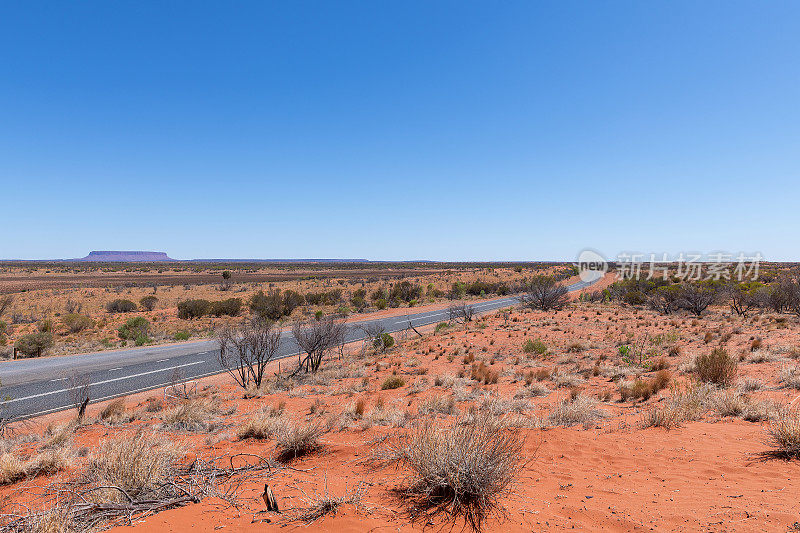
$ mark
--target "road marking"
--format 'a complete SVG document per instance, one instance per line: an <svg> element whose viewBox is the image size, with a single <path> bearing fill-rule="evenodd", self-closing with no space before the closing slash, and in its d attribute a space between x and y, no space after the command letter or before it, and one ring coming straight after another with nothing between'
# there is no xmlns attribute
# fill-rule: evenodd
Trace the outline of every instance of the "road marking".
<svg viewBox="0 0 800 533"><path fill-rule="evenodd" d="M101 381L88 384L91 386L95 386L142 376L194 365L203 363L203 361L198 362L194 362L167 368L149 371L131 375ZM80 388L81 387L70 387L70 388L47 392L9 400L3 403L7 404L25 400L57 394L66 392Z"/></svg>
<svg viewBox="0 0 800 533"><path fill-rule="evenodd" d="M156 363L165 362L169 360L168 358L166 359L161 359L156 361Z"/></svg>
<svg viewBox="0 0 800 533"><path fill-rule="evenodd" d="M109 372L121 370L124 367L119 367L115 368L109 369Z"/></svg>
<svg viewBox="0 0 800 533"><path fill-rule="evenodd" d="M69 378L64 377L63 378L59 378L48 380L51 382L55 382L67 380Z"/></svg>

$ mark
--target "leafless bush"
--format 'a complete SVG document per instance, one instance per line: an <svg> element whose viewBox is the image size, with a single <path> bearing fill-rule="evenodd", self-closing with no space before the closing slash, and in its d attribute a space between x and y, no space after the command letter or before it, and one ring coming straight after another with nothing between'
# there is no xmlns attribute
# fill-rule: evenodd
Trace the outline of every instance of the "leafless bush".
<svg viewBox="0 0 800 533"><path fill-rule="evenodd" d="M301 351L298 355L298 367L297 371L314 372L318 371L324 358L330 351L344 343L347 326L342 322L337 322L334 317L330 316L319 320L314 320L295 323L292 328L293 335Z"/></svg>
<svg viewBox="0 0 800 533"><path fill-rule="evenodd" d="M259 318L251 320L245 320L237 326L226 326L217 330L216 334L219 345L219 359L222 366L242 388L247 389L251 387L260 388L263 380L266 368L277 352L281 337L280 330L274 326L273 322Z"/></svg>
<svg viewBox="0 0 800 533"><path fill-rule="evenodd" d="M524 292L520 295L519 300L523 306L544 311L561 309L567 304L569 300L567 295L568 291L566 287L558 283L553 277L540 275L534 277L527 285Z"/></svg>
<svg viewBox="0 0 800 533"><path fill-rule="evenodd" d="M449 320L452 321L466 323L471 322L475 314L475 309L473 306L462 303L457 303L449 306L448 311Z"/></svg>
<svg viewBox="0 0 800 533"><path fill-rule="evenodd" d="M800 389L800 365L788 365L782 367L779 374L779 382L785 387Z"/></svg>
<svg viewBox="0 0 800 533"><path fill-rule="evenodd" d="M448 513L453 522L460 517L475 531L480 530L484 520L501 509L500 499L507 492L523 464L522 452L524 442L519 431L498 425L496 417L486 414L465 421L465 415L460 415L449 425L439 422L426 421L384 452L382 459L406 466L410 471L406 479L407 487L404 494L415 503L412 512L427 520L441 513Z"/></svg>
<svg viewBox="0 0 800 533"><path fill-rule="evenodd" d="M67 378L70 396L73 405L77 411L77 417L79 421L83 419L85 412L90 400L89 394L90 380L88 375L72 372Z"/></svg>

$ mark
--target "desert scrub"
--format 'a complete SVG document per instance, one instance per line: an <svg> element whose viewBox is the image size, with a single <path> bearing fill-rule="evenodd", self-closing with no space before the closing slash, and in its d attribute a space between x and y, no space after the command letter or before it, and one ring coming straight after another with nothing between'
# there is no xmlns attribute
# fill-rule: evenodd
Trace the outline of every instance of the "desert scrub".
<svg viewBox="0 0 800 533"><path fill-rule="evenodd" d="M396 389L401 387L405 385L405 381L399 376L393 375L386 378L382 384L381 387L382 390Z"/></svg>
<svg viewBox="0 0 800 533"><path fill-rule="evenodd" d="M738 369L738 361L729 355L725 349L721 348L715 348L710 354L698 356L695 361L695 370L697 377L701 382L710 383L723 387L727 387L734 383Z"/></svg>
<svg viewBox="0 0 800 533"><path fill-rule="evenodd" d="M447 512L454 521L460 517L474 530L480 530L484 519L500 509L500 500L507 492L524 463L522 453L524 441L518 431L499 424L496 417L485 414L469 419L461 414L450 424L428 420L401 438L399 442L379 453L378 462L388 461L407 467L405 495L414 502L414 511L426 516Z"/></svg>

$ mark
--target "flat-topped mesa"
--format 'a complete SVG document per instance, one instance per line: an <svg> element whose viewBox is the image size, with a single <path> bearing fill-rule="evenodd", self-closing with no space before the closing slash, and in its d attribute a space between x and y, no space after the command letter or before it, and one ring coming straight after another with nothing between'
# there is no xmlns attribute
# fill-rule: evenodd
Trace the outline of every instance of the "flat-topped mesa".
<svg viewBox="0 0 800 533"><path fill-rule="evenodd" d="M78 260L81 261L104 262L168 262L175 261L164 252L144 251L92 251L85 257Z"/></svg>

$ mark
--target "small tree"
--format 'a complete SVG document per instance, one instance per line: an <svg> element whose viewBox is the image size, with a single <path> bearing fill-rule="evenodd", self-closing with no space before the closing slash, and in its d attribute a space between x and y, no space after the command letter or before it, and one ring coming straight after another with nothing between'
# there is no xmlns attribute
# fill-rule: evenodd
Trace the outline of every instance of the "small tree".
<svg viewBox="0 0 800 533"><path fill-rule="evenodd" d="M315 372L319 369L324 358L329 352L338 346L343 345L347 328L346 324L342 322L336 322L332 316L328 316L319 320L297 322L292 326L292 331L300 350L297 373L302 370L306 372Z"/></svg>
<svg viewBox="0 0 800 533"><path fill-rule="evenodd" d="M682 307L699 317L705 310L710 305L715 301L718 295L715 285L708 282L698 282L696 283L687 283L681 286L681 290L680 303Z"/></svg>
<svg viewBox="0 0 800 533"><path fill-rule="evenodd" d="M224 270L222 273L223 282L222 283L221 289L224 291L230 290L231 286L231 279L232 273L228 270Z"/></svg>
<svg viewBox="0 0 800 533"><path fill-rule="evenodd" d="M764 285L758 282L751 281L743 283L733 283L726 286L724 290L730 300L731 309L739 316L746 316L750 310L761 306L765 300L764 295Z"/></svg>
<svg viewBox="0 0 800 533"><path fill-rule="evenodd" d="M252 385L259 389L263 381L267 365L272 361L280 345L281 333L272 321L256 318L249 320L245 320L237 325L225 326L215 331L219 346L219 358L221 365L234 379L242 388L247 389Z"/></svg>
<svg viewBox="0 0 800 533"><path fill-rule="evenodd" d="M647 297L647 303L650 308L662 314L668 315L678 310L680 307L681 296L680 287L676 285L658 287L651 292Z"/></svg>
<svg viewBox="0 0 800 533"><path fill-rule="evenodd" d="M544 311L553 310L560 310L568 303L567 288L560 284L551 276L537 275L526 285L525 292L520 295L519 300L523 306Z"/></svg>
<svg viewBox="0 0 800 533"><path fill-rule="evenodd" d="M54 345L54 341L53 334L49 331L42 331L33 333L20 337L15 344L16 349L23 354L29 357L40 356Z"/></svg>

